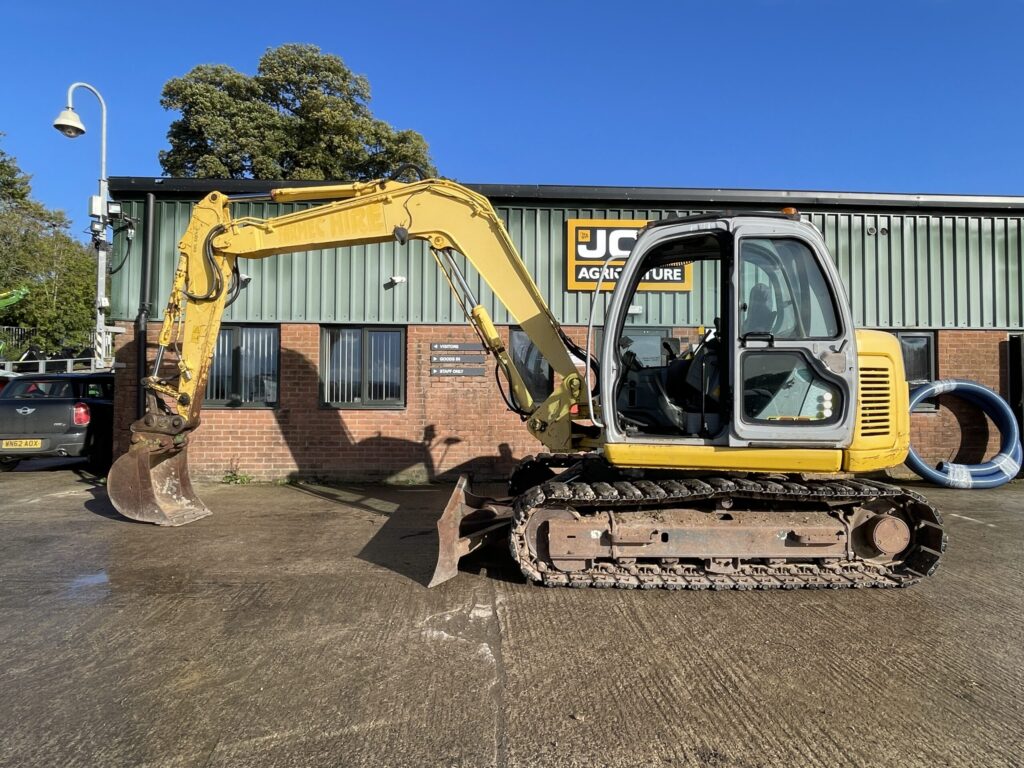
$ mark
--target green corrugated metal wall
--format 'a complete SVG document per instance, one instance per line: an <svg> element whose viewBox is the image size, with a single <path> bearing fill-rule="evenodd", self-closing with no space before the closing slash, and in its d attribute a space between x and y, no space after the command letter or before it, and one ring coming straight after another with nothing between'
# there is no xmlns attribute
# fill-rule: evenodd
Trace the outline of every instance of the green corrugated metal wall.
<svg viewBox="0 0 1024 768"><path fill-rule="evenodd" d="M864 327L903 328L1023 328L1022 217L999 215L910 214L805 209L805 215L823 232L845 282L858 324ZM389 244L295 254L242 263L241 270L254 279L224 319L237 322L296 322L408 324L462 323L461 312L423 243L401 247ZM591 295L565 291L565 220L570 218L653 219L693 212L668 208L573 208L550 205L508 206L496 206L554 315L565 325L584 325L589 319ZM715 268L694 269L694 290L689 293L647 293L637 298L644 311L631 317L633 324L687 326L710 322L716 311ZM157 199L153 303L155 312L163 308L177 256L176 244L188 221L191 201ZM112 280L112 312L114 319L131 320L137 311L145 203L140 199L125 199L125 212L140 222L129 258ZM241 203L234 209L237 216L267 217L296 210L305 204ZM498 323L512 322L471 268L468 280ZM124 232L115 235L114 265L125 256ZM404 275L408 281L385 290L384 285L392 275Z"/></svg>

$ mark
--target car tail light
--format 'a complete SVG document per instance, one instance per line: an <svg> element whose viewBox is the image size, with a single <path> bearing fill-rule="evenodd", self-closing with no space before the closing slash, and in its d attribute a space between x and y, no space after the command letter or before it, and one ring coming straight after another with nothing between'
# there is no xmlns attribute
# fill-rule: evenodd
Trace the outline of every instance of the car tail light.
<svg viewBox="0 0 1024 768"><path fill-rule="evenodd" d="M83 402L74 403L73 414L73 422L75 426L87 426L90 422L91 419L89 406Z"/></svg>

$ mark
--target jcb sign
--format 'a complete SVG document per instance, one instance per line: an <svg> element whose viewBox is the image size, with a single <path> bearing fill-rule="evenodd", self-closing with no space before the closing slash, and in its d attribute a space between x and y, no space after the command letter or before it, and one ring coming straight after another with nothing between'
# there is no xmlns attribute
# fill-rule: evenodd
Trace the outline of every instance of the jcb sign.
<svg viewBox="0 0 1024 768"><path fill-rule="evenodd" d="M614 289L624 264L636 240L638 231L647 224L647 220L616 220L570 219L567 223L567 288L571 291L593 291L601 279L601 291L610 291ZM670 265L649 270L639 284L638 290L651 291L687 291L691 289L692 265Z"/></svg>

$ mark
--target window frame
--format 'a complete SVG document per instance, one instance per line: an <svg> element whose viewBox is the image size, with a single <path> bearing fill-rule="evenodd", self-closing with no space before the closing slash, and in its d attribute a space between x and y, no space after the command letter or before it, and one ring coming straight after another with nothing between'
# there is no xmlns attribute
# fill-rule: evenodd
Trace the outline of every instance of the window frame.
<svg viewBox="0 0 1024 768"><path fill-rule="evenodd" d="M901 356L903 356L904 370L906 375L906 360L902 341L903 337L923 337L930 340L930 368L931 378L924 383L930 383L938 380L938 338L936 330L890 330L889 332L896 337L900 344ZM939 411L937 398L923 400L913 409L913 413L935 413ZM913 389L915 385L907 378L908 388ZM913 382L921 381L916 379Z"/></svg>
<svg viewBox="0 0 1024 768"><path fill-rule="evenodd" d="M280 407L281 383L281 333L280 324L268 323L223 323L218 330L218 336L221 331L230 329L237 332L236 342L232 345L232 385L230 389L237 391L241 389L239 379L241 365L236 366L236 356L239 352L241 344L241 334L244 329L249 328L274 329L277 333L277 353L274 374L277 390L277 398L272 404L265 401L253 402L239 402L235 404L230 400L209 399L204 391L202 409L221 410L240 410L244 409L273 410ZM209 373L212 373L213 359L211 360L206 387L210 385Z"/></svg>
<svg viewBox="0 0 1024 768"><path fill-rule="evenodd" d="M408 406L408 335L406 326L392 325L320 324L320 360L318 401L321 408L331 410L405 410ZM332 330L360 330L361 361L360 393L361 403L350 403L332 402L327 400L325 372L330 371L329 346L329 333ZM398 331L400 335L400 361L401 369L399 378L400 396L398 402L368 401L366 395L368 384L368 378L364 373L369 370L369 353L368 334L372 331Z"/></svg>

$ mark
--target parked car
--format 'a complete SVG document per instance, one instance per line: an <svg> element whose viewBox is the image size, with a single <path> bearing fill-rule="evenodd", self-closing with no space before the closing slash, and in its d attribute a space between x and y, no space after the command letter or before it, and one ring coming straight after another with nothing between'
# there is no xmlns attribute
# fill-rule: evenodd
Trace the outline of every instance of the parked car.
<svg viewBox="0 0 1024 768"><path fill-rule="evenodd" d="M37 457L86 456L95 469L103 470L109 466L112 448L114 376L109 373L26 374L11 379L0 393L0 472L12 470L23 459Z"/></svg>

